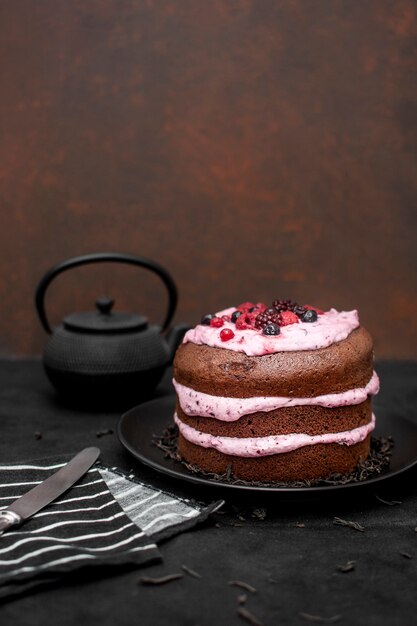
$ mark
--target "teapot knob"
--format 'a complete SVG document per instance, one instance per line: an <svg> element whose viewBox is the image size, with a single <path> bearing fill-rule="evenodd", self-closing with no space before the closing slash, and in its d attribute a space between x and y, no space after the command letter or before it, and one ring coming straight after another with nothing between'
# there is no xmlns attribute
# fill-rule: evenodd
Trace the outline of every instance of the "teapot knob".
<svg viewBox="0 0 417 626"><path fill-rule="evenodd" d="M104 315L109 315L114 304L114 300L106 297L102 297L102 298L97 299L95 304L99 312Z"/></svg>
<svg viewBox="0 0 417 626"><path fill-rule="evenodd" d="M177 289L175 283L169 273L161 266L157 263L143 257L137 257L132 255L120 253L96 253L72 258L60 263L49 270L43 277L36 288L35 295L35 303L39 318L45 330L50 334L53 332L46 315L44 299L47 289L50 284L59 274L72 268L87 264L102 262L120 262L134 265L145 268L157 274L164 284L168 292L168 309L162 327L162 332L168 328L174 314L177 302ZM99 311L109 315L110 310L106 304L106 310L102 311L99 306Z"/></svg>

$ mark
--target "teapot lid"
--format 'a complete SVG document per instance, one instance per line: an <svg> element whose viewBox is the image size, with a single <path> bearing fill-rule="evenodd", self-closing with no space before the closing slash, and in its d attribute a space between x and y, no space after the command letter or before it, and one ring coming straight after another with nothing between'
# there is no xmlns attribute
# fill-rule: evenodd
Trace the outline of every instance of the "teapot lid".
<svg viewBox="0 0 417 626"><path fill-rule="evenodd" d="M69 330L92 333L119 333L134 332L146 329L148 325L148 321L146 317L138 314L122 312L112 312L112 308L114 304L114 300L107 298L101 298L96 301L97 310L70 314L64 318L63 323L64 327Z"/></svg>

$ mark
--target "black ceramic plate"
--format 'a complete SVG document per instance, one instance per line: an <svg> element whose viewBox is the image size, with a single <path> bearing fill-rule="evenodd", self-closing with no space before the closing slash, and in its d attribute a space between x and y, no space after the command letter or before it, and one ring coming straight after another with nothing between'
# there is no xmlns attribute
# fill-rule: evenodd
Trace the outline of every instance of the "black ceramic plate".
<svg viewBox="0 0 417 626"><path fill-rule="evenodd" d="M172 417L175 406L175 398L172 394L137 406L122 415L119 421L117 430L119 439L124 448L133 455L136 459L159 472L181 480L211 487L217 487L256 492L282 492L286 494L296 494L333 491L371 485L395 476L407 470L417 464L417 425L407 420L397 417L378 417L375 435L385 437L392 436L395 443L393 450L389 469L378 475L359 482L354 482L341 485L330 485L306 487L284 487L241 485L232 484L215 480L189 472L185 466L169 458L165 458L162 450L152 444L153 439L162 434L163 430L172 423Z"/></svg>

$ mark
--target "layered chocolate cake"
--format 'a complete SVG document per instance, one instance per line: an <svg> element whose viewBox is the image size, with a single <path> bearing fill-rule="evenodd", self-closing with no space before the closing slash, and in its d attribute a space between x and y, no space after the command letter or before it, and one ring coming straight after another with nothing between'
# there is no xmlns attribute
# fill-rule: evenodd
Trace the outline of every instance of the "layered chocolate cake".
<svg viewBox="0 0 417 626"><path fill-rule="evenodd" d="M263 482L308 480L349 473L369 455L371 434L375 424L370 398L379 391L379 381L373 367L373 344L370 334L360 325L357 311L325 311L307 305L301 306L289 300L276 300L269 306L248 302L204 317L198 325L187 332L174 360L174 384L177 396L177 406L174 418L179 430L179 454L185 461L206 472L231 475L238 479Z"/></svg>

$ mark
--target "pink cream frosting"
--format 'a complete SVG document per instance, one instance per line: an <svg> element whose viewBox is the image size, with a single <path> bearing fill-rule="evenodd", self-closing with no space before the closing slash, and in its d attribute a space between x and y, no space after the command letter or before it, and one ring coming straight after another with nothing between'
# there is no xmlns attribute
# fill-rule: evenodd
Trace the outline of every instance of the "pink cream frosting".
<svg viewBox="0 0 417 626"><path fill-rule="evenodd" d="M217 328L200 324L185 333L183 341L213 347L243 352L249 356L259 356L284 351L311 350L327 347L332 344L345 339L359 324L358 314L356 310L338 312L335 308L319 315L317 321L312 323L300 322L282 327L279 335L273 336L264 336L261 330L253 329L247 329L241 330L237 329L234 323L225 321L223 328ZM220 335L221 330L227 328L231 329L235 336L228 341L222 341ZM216 316L231 315L236 308L230 308L217 312Z"/></svg>
<svg viewBox="0 0 417 626"><path fill-rule="evenodd" d="M182 409L186 415L209 417L228 422L236 421L242 416L257 412L265 412L285 407L308 405L317 405L325 407L332 407L354 405L365 401L368 395L375 395L379 390L379 379L375 371L368 384L362 388L358 388L339 393L329 394L307 398L270 397L231 398L214 396L196 391L179 383L174 378L173 383Z"/></svg>
<svg viewBox="0 0 417 626"><path fill-rule="evenodd" d="M213 448L224 454L249 458L254 458L289 452L302 447L310 445L335 443L349 446L362 442L375 427L375 417L373 413L371 421L367 424L351 430L337 433L328 433L314 436L296 433L254 438L241 438L217 436L201 432L182 422L175 412L174 419L183 437L192 443L205 448Z"/></svg>

